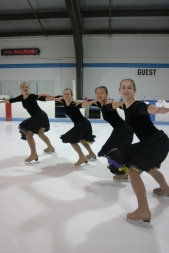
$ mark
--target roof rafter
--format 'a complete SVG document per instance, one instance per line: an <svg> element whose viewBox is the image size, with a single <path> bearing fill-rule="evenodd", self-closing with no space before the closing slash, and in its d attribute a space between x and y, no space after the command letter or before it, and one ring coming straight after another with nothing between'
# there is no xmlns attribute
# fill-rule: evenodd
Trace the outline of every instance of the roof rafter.
<svg viewBox="0 0 169 253"><path fill-rule="evenodd" d="M66 5L67 7L68 13L70 20L74 41L75 50L76 64L76 85L77 99L82 99L83 97L83 45L82 34L84 33L81 15L78 1L76 0L65 0Z"/></svg>
<svg viewBox="0 0 169 253"><path fill-rule="evenodd" d="M25 32L6 32L0 33L0 37L17 37L32 36L44 36L44 32L42 31L37 31L35 32L29 31ZM54 31L46 31L47 36L58 35L72 35L72 31L70 30L65 31L64 29L64 31L60 30L62 31L58 31L52 30Z"/></svg>
<svg viewBox="0 0 169 253"><path fill-rule="evenodd" d="M141 30L134 30L130 29L126 30L122 29L111 30L111 34L169 34L169 29L164 30L155 30L151 29ZM0 37L16 37L33 36L44 36L44 35L43 31L38 31L34 32L10 32L4 33L6 32L0 33ZM72 31L70 30L64 31L62 30L58 31L52 30L54 31L46 31L48 37L49 36L53 36L58 35L62 36L63 35L73 35ZM89 30L91 31L86 30L85 31L84 35L91 35L108 34L108 31L106 30Z"/></svg>
<svg viewBox="0 0 169 253"><path fill-rule="evenodd" d="M153 9L139 10L135 9L131 10L125 10L111 10L111 17L135 17L139 16L140 17L165 16L169 16L169 9ZM19 20L24 20L35 19L35 17L33 13L19 13L15 14L0 14L0 21ZM66 11L59 11L61 12L55 11L57 12L36 12L38 18L41 19L52 19L69 18L68 12ZM109 17L110 15L110 10L93 10L91 11L80 11L82 18L97 17Z"/></svg>

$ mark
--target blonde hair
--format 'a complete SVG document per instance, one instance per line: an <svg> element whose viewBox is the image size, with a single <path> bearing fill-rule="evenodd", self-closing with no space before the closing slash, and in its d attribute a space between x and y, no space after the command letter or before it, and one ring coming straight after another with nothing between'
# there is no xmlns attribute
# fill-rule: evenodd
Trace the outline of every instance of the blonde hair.
<svg viewBox="0 0 169 253"><path fill-rule="evenodd" d="M68 90L69 91L70 91L72 97L73 95L73 93L71 89L69 88L65 88L63 91L64 94L64 91Z"/></svg>
<svg viewBox="0 0 169 253"><path fill-rule="evenodd" d="M129 78L127 79L123 79L120 83L120 87L121 89L122 82L126 80L126 81L130 81L132 84L135 91L136 89L135 81L133 79Z"/></svg>
<svg viewBox="0 0 169 253"><path fill-rule="evenodd" d="M20 85L20 89L23 84L28 86L29 88L29 84L26 82L22 82Z"/></svg>

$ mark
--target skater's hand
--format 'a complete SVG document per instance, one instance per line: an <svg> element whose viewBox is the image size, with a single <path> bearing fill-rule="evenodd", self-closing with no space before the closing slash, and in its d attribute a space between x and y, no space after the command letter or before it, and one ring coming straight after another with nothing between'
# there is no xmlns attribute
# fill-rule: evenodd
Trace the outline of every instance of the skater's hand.
<svg viewBox="0 0 169 253"><path fill-rule="evenodd" d="M44 95L42 94L37 94L38 98L42 97Z"/></svg>
<svg viewBox="0 0 169 253"><path fill-rule="evenodd" d="M147 111L149 114L164 114L169 112L169 108L163 107L158 107L150 104L149 106L148 104Z"/></svg>
<svg viewBox="0 0 169 253"><path fill-rule="evenodd" d="M74 101L73 104L75 104L75 107L79 105L79 104L83 104L85 102L81 101L82 102L78 101Z"/></svg>
<svg viewBox="0 0 169 253"><path fill-rule="evenodd" d="M93 100L88 102L83 102L82 104L82 108L85 108L93 104L96 104L94 105L99 106L97 104L97 100Z"/></svg>
<svg viewBox="0 0 169 253"><path fill-rule="evenodd" d="M63 103L62 99L63 100L65 99L62 97L58 97L60 98L55 98L55 101L57 101L61 103Z"/></svg>
<svg viewBox="0 0 169 253"><path fill-rule="evenodd" d="M93 104L97 105L98 106L97 102L100 102L96 100L93 100Z"/></svg>
<svg viewBox="0 0 169 253"><path fill-rule="evenodd" d="M37 94L38 98L43 97L41 96L48 97L52 97L53 99L53 96L48 94Z"/></svg>
<svg viewBox="0 0 169 253"><path fill-rule="evenodd" d="M123 106L124 102L122 102L111 100L107 100L105 104L112 104L112 108L114 109L118 109L116 108L122 107L123 109Z"/></svg>
<svg viewBox="0 0 169 253"><path fill-rule="evenodd" d="M164 114L169 112L169 108L163 107L156 107L155 114Z"/></svg>
<svg viewBox="0 0 169 253"><path fill-rule="evenodd" d="M105 104L112 104L114 100L114 99L110 100L107 100Z"/></svg>

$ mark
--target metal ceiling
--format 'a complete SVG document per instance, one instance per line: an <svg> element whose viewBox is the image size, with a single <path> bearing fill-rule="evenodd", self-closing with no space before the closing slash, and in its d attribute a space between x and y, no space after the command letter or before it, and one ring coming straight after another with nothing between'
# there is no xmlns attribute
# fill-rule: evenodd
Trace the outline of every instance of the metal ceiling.
<svg viewBox="0 0 169 253"><path fill-rule="evenodd" d="M77 98L82 100L83 94L83 41L82 39L83 35L91 34L169 34L169 0L97 0L4 0L0 0L0 37L42 36L61 35L73 35L75 49L76 65Z"/></svg>
<svg viewBox="0 0 169 253"><path fill-rule="evenodd" d="M79 12L82 28L82 34L159 34L169 34L169 0L143 0L141 1L135 0L68 0L73 5L79 5L80 14ZM35 36L66 35L73 34L71 23L69 16L70 9L67 8L66 0L0 0L0 37L27 36Z"/></svg>

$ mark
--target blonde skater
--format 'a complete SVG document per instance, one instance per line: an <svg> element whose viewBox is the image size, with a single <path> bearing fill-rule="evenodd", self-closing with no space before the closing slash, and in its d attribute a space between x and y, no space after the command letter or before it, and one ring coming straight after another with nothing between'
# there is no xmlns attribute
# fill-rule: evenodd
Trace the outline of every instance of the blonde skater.
<svg viewBox="0 0 169 253"><path fill-rule="evenodd" d="M158 170L161 164L167 156L169 151L169 139L167 135L162 131L158 130L153 124L150 118L149 114L165 113L169 112L169 108L161 107L157 107L153 105L148 105L143 102L136 100L134 96L136 91L135 82L131 79L125 79L121 81L119 91L123 98L124 102L123 108L125 113L126 121L133 130L137 137L139 138L140 142L119 149L108 154L110 158L109 163L121 165L121 170L125 170L129 175L132 187L137 199L138 205L137 209L133 212L127 214L127 220L138 225L144 226L148 224L151 218L151 214L147 200L145 187L140 175L144 171L150 174L156 181L159 185L159 188L153 190L154 194L161 196L169 196L169 187L162 173Z"/></svg>
<svg viewBox="0 0 169 253"><path fill-rule="evenodd" d="M38 155L36 150L36 146L34 138L34 134L38 134L39 138L43 140L47 146L48 147L44 149L44 152L54 152L55 150L51 143L49 139L45 134L44 132L47 132L50 128L50 126L47 114L40 108L36 100L43 101L49 100L45 97L42 97L38 98L38 95L32 94L29 93L29 86L27 82L22 82L20 86L20 89L22 93L22 95L6 100L0 101L0 103L9 103L22 102L23 107L27 110L31 117L25 120L19 124L19 130L21 134L21 139L26 140L27 140L29 146L31 151L31 153L29 157L25 159L25 162L30 162L33 160L37 161L38 159Z"/></svg>
<svg viewBox="0 0 169 253"><path fill-rule="evenodd" d="M92 129L91 124L81 113L79 108L83 108L83 104L80 104L76 105L76 104L73 100L73 95L71 89L67 88L63 90L63 97L61 98L55 98L49 95L48 98L50 100L61 101L64 106L66 115L68 115L74 124L74 127L60 137L61 138L63 143L70 143L71 145L78 155L78 160L75 164L75 166L79 166L82 164L87 164L89 158L93 158L96 159L96 155L95 154L91 148L90 144L94 142L95 137L92 133ZM88 152L89 153L85 156L79 144L80 142Z"/></svg>

